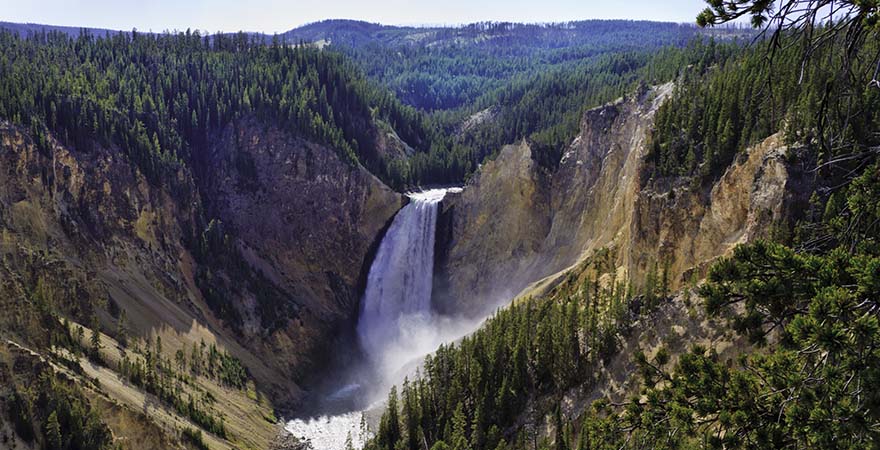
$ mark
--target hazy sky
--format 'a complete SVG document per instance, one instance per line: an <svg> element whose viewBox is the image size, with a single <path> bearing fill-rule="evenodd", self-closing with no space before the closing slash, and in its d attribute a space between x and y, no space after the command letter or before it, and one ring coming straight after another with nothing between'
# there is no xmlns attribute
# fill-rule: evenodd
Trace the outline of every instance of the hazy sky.
<svg viewBox="0 0 880 450"><path fill-rule="evenodd" d="M522 22L562 21L595 18L618 18L684 22L692 22L705 3L701 0L411 0L258 0L245 1L225 0L0 0L0 21L23 22L129 30L135 27L143 31L183 30L189 28L211 31L244 31L282 32L303 24L329 18L357 19L388 24L457 24L485 20L502 20Z"/></svg>

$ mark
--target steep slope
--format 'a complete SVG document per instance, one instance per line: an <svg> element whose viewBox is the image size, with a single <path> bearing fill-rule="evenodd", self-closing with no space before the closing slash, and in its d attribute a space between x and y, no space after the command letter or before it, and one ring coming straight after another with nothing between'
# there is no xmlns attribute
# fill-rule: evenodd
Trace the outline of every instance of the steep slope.
<svg viewBox="0 0 880 450"><path fill-rule="evenodd" d="M504 149L498 159L491 164L486 164L458 198L446 205L444 215L449 241L443 258L439 261L436 303L446 310L473 313L485 312L485 306L494 307L499 300L513 297L531 283L570 267L591 251L610 244L627 226L638 184L639 161L644 154L646 134L654 112L670 91L670 86L663 86L651 95L647 92L587 112L581 123L581 131L564 155L556 173L543 173L534 165L528 143ZM492 208L504 208L507 214L520 214L522 226L509 227L502 216L492 212ZM543 193L535 201L539 207L520 206L517 200L524 191ZM475 233L495 236L496 243L485 245L480 241L465 238ZM516 183L515 190L504 184L512 172L519 172L524 183ZM493 271L497 263L506 264L505 270ZM484 268L478 277L470 277L476 268ZM508 258L515 253L517 258Z"/></svg>
<svg viewBox="0 0 880 450"><path fill-rule="evenodd" d="M151 354L169 363L181 354L183 369L170 371L167 378L189 377L216 399L207 409L226 418L226 439L238 446L261 449L275 433L271 421L239 422L232 417L263 417L275 407L291 407L301 395L297 383L322 360L318 356L356 316L358 285L370 247L403 200L363 168L341 161L335 151L248 120L217 137L201 182L181 168L174 188L151 185L122 152L112 148L97 148L87 153L68 148L49 136L47 148L36 145L29 133L5 121L0 126L3 164L0 197L3 251L2 307L11 313L0 318L3 337L37 349L49 349L76 329L57 327L61 317L85 324L86 335L97 326L106 331L92 376L116 379L122 355L136 361ZM176 414L169 404L155 398L157 415L147 414L174 440L178 439L176 429L160 418ZM198 373L195 362L197 346L217 354L222 365ZM126 393L109 386L98 389L102 396L129 409L138 407ZM255 383L226 379L225 365L241 363ZM202 255L220 223L227 224L220 233L222 250ZM126 436L128 426L122 424L113 433ZM111 427L124 416L108 414ZM193 235L199 236L203 244L187 245ZM204 214L215 219L204 229ZM136 383L125 389L140 392ZM237 167L234 161L250 161Z"/></svg>
<svg viewBox="0 0 880 450"><path fill-rule="evenodd" d="M794 203L803 200L790 186L791 170L785 162L786 148L777 135L751 148L711 187L692 186L684 179L645 180L646 156L654 114L673 89L669 83L586 112L582 120L580 133L565 153L556 172L541 171L533 161L528 143L504 148L495 161L485 164L461 194L445 203L440 230L447 242L438 254L434 302L438 308L449 313L482 314L534 284L526 292L541 293L564 272L600 249L611 249L620 279L628 279L638 288L651 270L666 271L670 289L680 287L692 277L692 270L704 271L706 263L730 250L734 244L768 235L772 224L786 218Z"/></svg>
<svg viewBox="0 0 880 450"><path fill-rule="evenodd" d="M380 237L380 233L403 203L403 198L361 167L354 167L339 160L335 153L328 148L293 137L273 127L262 127L254 120L226 129L213 148L203 185L203 193L210 216L222 218L237 238L235 244L246 262L282 292L282 301L296 303L295 320L284 320L283 307L270 300L263 306L255 298L243 327L248 336L272 329L271 343L265 350L271 364L288 364L303 376L309 372L307 365L295 367L306 358L323 354L302 343L310 342L330 348L334 336L353 325L358 311L358 294L370 249Z"/></svg>
<svg viewBox="0 0 880 450"><path fill-rule="evenodd" d="M544 238L551 228L549 176L531 157L527 142L504 147L497 158L486 163L460 194L447 196L438 219L437 244L433 296L433 305L445 314L464 313L479 314L511 298L524 287L532 273L531 265L542 248Z"/></svg>
<svg viewBox="0 0 880 450"><path fill-rule="evenodd" d="M787 164L786 160L789 148L778 133L749 148L727 169L719 180L709 187L695 187L681 178L651 180L635 200L633 217L630 226L631 244L622 257L630 272L645 274L655 265L666 268L669 274L670 288L677 289L687 282L702 279L710 262L719 256L729 253L736 245L771 236L775 228L797 216L808 195L799 167Z"/></svg>

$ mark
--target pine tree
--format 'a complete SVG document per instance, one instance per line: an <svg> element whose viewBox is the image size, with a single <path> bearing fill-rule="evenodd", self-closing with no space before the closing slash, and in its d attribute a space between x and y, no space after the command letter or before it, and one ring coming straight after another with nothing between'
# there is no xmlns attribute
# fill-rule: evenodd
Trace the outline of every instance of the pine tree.
<svg viewBox="0 0 880 450"><path fill-rule="evenodd" d="M123 309L120 313L119 317L117 321L117 329L116 336L117 340L122 347L126 347L128 342L127 335L125 310Z"/></svg>
<svg viewBox="0 0 880 450"><path fill-rule="evenodd" d="M345 442L345 450L355 450L351 433L349 430Z"/></svg>
<svg viewBox="0 0 880 450"><path fill-rule="evenodd" d="M92 315L90 328L91 327L90 350L91 356L96 359L100 359L100 350L101 346L100 339L100 332L99 323L96 315Z"/></svg>
<svg viewBox="0 0 880 450"><path fill-rule="evenodd" d="M76 329L76 343L78 348L83 349L84 349L85 345L85 335L84 328L81 326L77 326Z"/></svg>
<svg viewBox="0 0 880 450"><path fill-rule="evenodd" d="M396 387L392 387L386 408L386 412L381 419L377 436L377 443L380 449L393 450L402 437L400 428L398 399Z"/></svg>
<svg viewBox="0 0 880 450"><path fill-rule="evenodd" d="M451 446L451 450L470 450L470 445L468 437L467 424L467 418L464 412L463 404L459 403L455 410L452 420L452 433L450 437Z"/></svg>
<svg viewBox="0 0 880 450"><path fill-rule="evenodd" d="M561 415L561 405L557 405L554 415L554 430L555 434L554 445L554 450L569 450L568 446L565 440L564 426Z"/></svg>
<svg viewBox="0 0 880 450"><path fill-rule="evenodd" d="M63 441L60 424L58 420L57 413L53 410L48 417L46 423L45 428L46 444L47 448L54 450L61 450L63 447Z"/></svg>
<svg viewBox="0 0 880 450"><path fill-rule="evenodd" d="M419 447L419 433L418 431L420 418L418 416L419 409L418 407L417 392L408 378L405 378L402 389L403 401L403 416L404 428L406 439L406 448L412 450L417 450Z"/></svg>
<svg viewBox="0 0 880 450"><path fill-rule="evenodd" d="M201 353L198 348L196 343L193 341L190 357L190 368L192 373L197 376L201 374L202 368L202 360Z"/></svg>

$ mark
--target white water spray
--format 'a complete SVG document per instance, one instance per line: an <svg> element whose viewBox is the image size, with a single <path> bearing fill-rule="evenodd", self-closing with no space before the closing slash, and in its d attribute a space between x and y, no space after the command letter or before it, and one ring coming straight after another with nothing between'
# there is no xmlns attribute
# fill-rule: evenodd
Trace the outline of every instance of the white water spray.
<svg viewBox="0 0 880 450"><path fill-rule="evenodd" d="M295 437L302 440L313 450L345 450L349 441L352 448L361 449L364 445L373 435L366 429L362 412L356 411L333 416L324 416L302 420L295 420L288 423L286 429Z"/></svg>
<svg viewBox="0 0 880 450"><path fill-rule="evenodd" d="M357 327L360 343L369 361L381 377L369 394L376 395L372 400L380 401L387 393L386 389L395 382L408 365L436 349L441 344L460 337L476 328L479 321L453 321L447 318L436 317L431 308L435 236L439 204L448 192L461 192L456 189L437 189L408 194L411 202L398 212L381 243L369 272ZM358 411L343 414L289 422L287 428L294 436L309 441L315 450L343 450L347 436L352 436L355 448L361 448L365 436L361 426L362 413ZM348 385L341 388L336 395L345 395L366 387L358 385Z"/></svg>
<svg viewBox="0 0 880 450"><path fill-rule="evenodd" d="M436 224L439 204L446 194L446 190L437 189L408 195L412 201L398 213L380 245L379 249L370 269L357 329L361 344L365 352L383 374L391 375L414 357L433 350L430 346L434 340L431 300Z"/></svg>

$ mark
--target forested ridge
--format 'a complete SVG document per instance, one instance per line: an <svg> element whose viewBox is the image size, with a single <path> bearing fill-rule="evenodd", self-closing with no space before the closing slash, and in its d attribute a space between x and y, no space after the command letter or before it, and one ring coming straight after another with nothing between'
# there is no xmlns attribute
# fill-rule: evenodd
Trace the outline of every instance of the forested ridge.
<svg viewBox="0 0 880 450"><path fill-rule="evenodd" d="M655 51L633 51L603 55L584 59L574 65L516 77L504 86L481 96L468 111L495 110L494 118L455 134L455 129L447 126L448 134L456 136L454 142L474 149L480 160L497 152L502 146L525 138L535 144L533 150L535 159L544 166L552 169L558 163L563 151L578 133L581 119L585 111L634 92L641 86L654 85L676 80L680 74L690 73L699 74L711 67L723 62L738 51L739 45L734 42L718 42L713 39L697 38L683 48L669 47ZM446 123L460 123L461 113L437 114Z"/></svg>
<svg viewBox="0 0 880 450"><path fill-rule="evenodd" d="M417 185L459 183L504 145L526 138L535 142L535 158L551 169L577 131L582 111L620 97L642 83L650 84L670 81L684 71L699 72L728 58L738 44L697 37L693 27L647 22L599 22L573 25L574 34L566 28L523 27L501 24L434 30L440 35L469 36L477 44L433 47L403 44L385 45L371 41L358 47L333 46L329 51L307 44L284 44L284 38L242 34L199 35L198 31L172 34L115 33L93 34L85 29L76 38L58 31L2 34L3 57L0 115L30 128L39 142L51 131L75 148L87 150L96 145L115 146L129 153L140 169L153 181L174 173L179 168L196 169L211 140L227 125L252 115L297 135L334 147L347 162L360 163L398 190ZM381 67L388 74L406 77L418 72L443 79L439 89L446 94L460 90L444 83L462 83L476 76L493 80L477 83L471 93L444 108L407 98L406 92L426 94L433 89L420 82L402 89L387 75L373 73ZM415 152L405 156L384 154L377 135L392 131ZM462 129L469 116L488 109L495 112L487 120ZM501 41L488 45L476 38L489 33ZM654 37L646 44L639 36L647 30Z"/></svg>
<svg viewBox="0 0 880 450"><path fill-rule="evenodd" d="M498 87L483 94L466 106L444 111L434 111L426 116L432 135L430 151L414 155L406 166L392 164L393 177L413 182L417 180L438 183L465 178L487 158L493 158L503 146L526 139L533 144L533 159L549 170L554 170L564 150L578 133L582 116L585 111L634 92L641 86L660 84L675 80L684 73L701 74L737 53L741 44L734 40L717 41L712 38L695 38L683 47L667 47L654 51L611 52L576 60L564 65L543 70L528 71L511 77Z"/></svg>
<svg viewBox="0 0 880 450"><path fill-rule="evenodd" d="M503 87L512 79L562 68L599 55L684 46L703 32L694 25L643 21L597 20L544 24L523 24L503 22L484 22L455 27L421 28L384 26L355 21L328 20L300 27L281 36L289 41L326 42L332 48L350 56L364 68L366 74L392 89L403 102L427 111L448 110L468 106L487 92Z"/></svg>
<svg viewBox="0 0 880 450"><path fill-rule="evenodd" d="M48 131L80 151L88 151L95 146L116 147L127 153L148 178L154 181L171 179L178 168L194 168L212 136L228 124L251 114L301 137L331 146L349 163L361 162L383 176L384 162L376 149L373 120L386 120L407 143L419 149L427 144L427 134L416 111L400 104L389 93L364 80L355 66L339 55L304 46L267 45L261 38L238 35L201 36L197 33L158 35L133 32L95 36L85 31L74 39L60 32L32 33L26 39L8 31L0 34L0 74L0 116L31 129L38 141L44 143Z"/></svg>
<svg viewBox="0 0 880 450"><path fill-rule="evenodd" d="M662 105L657 118L652 143L653 177L697 175L708 179L719 176L740 151L779 131L783 131L788 142L808 145L812 151L808 155L821 163L846 155L857 154L878 143L876 134L878 95L876 87L866 82L849 89L849 80L840 78L839 69L850 59L854 60L849 70L862 75L874 73L875 56L880 48L876 40L867 40L854 56L843 53L836 47L823 47L812 54L809 70L801 70L802 47L790 44L774 50L771 42L760 42L738 57L730 59L706 76L694 71L684 71L672 100ZM772 51L774 56L772 65L766 60Z"/></svg>

